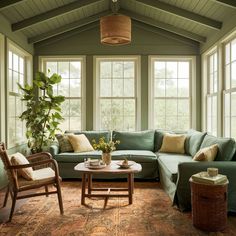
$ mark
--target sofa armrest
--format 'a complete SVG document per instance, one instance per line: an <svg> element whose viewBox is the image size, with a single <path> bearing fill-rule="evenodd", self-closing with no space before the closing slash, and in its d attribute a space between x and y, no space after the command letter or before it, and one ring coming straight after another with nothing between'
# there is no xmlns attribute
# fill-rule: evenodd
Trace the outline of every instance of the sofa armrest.
<svg viewBox="0 0 236 236"><path fill-rule="evenodd" d="M192 175L202 171L206 171L208 167L214 167L219 169L219 173L227 176L229 181L228 192L228 211L236 212L236 201L235 203L236 195L236 183L235 179L236 171L236 162L230 161L216 161L212 162L190 162L180 163L178 166L178 177L176 187L176 191L174 199L174 204L176 204L182 211L191 209L191 192L189 180Z"/></svg>
<svg viewBox="0 0 236 236"><path fill-rule="evenodd" d="M49 152L50 152L52 156L54 156L58 154L59 152L59 144L55 143L51 145L50 148Z"/></svg>

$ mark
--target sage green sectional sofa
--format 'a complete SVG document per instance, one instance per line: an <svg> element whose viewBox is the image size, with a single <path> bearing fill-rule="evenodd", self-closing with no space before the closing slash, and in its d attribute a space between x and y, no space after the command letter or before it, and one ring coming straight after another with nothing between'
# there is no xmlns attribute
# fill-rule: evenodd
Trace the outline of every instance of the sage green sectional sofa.
<svg viewBox="0 0 236 236"><path fill-rule="evenodd" d="M190 130L185 133L187 137L185 143L185 154L163 153L159 152L165 132L161 130L146 130L148 131L130 132L123 132L113 131L112 133L107 131L66 131L70 133L80 134L84 133L91 143L93 139L97 140L103 136L107 141L111 139L116 140L120 140L120 144L117 146L117 150L112 153L112 160L118 160L126 158L130 160L134 160L142 165L142 172L136 175L135 178L148 179L160 179L163 188L172 200L174 205L177 205L182 211L191 209L191 196L189 179L192 175L201 171L205 171L209 167L218 167L219 173L227 175L229 180L228 199L228 210L232 212L236 212L236 151L236 145L234 139L228 138L220 138L209 135L207 133ZM101 158L101 152L97 151L82 153L60 153L59 145L55 143L50 148L51 153L58 163L60 174L62 178L81 178L80 174L74 170L74 166L79 163L84 161L85 158ZM193 161L192 157L196 154L199 149L213 145L218 144L219 150L215 161L211 162L203 162ZM117 178L117 176L106 176L106 178ZM97 178L105 178L105 176L97 176ZM179 132L171 132L174 133L181 133Z"/></svg>
<svg viewBox="0 0 236 236"><path fill-rule="evenodd" d="M66 131L66 133L83 134L87 137L91 144L94 138L97 142L99 138L104 137L107 142L112 138L114 140L120 140L120 144L117 146L117 150L112 152L112 160L122 160L125 158L138 162L142 165L142 172L138 173L135 177L145 179L153 179L158 177L158 168L157 157L154 151L154 135L155 131L126 132L122 132L114 131L112 133L108 131ZM82 153L76 153L72 152L60 153L59 145L56 143L50 147L50 151L54 158L58 163L60 174L62 178L80 178L81 176L79 172L74 170L74 166L79 163L83 162L85 158L95 158L93 159L101 158L102 153L99 151L94 151ZM117 175L113 176L111 175L109 176L97 175L96 178L117 178ZM119 175L121 178L126 176Z"/></svg>

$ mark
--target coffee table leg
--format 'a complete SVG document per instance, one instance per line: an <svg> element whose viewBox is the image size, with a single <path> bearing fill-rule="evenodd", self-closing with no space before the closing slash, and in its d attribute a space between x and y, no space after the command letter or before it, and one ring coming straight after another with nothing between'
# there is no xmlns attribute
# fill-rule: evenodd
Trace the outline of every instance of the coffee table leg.
<svg viewBox="0 0 236 236"><path fill-rule="evenodd" d="M86 174L83 174L82 177L82 182L81 197L81 205L85 205L85 195L86 181Z"/></svg>
<svg viewBox="0 0 236 236"><path fill-rule="evenodd" d="M91 194L92 184L92 174L88 174L88 194Z"/></svg>
<svg viewBox="0 0 236 236"><path fill-rule="evenodd" d="M132 194L134 194L134 174L132 172L131 177L131 182L132 190Z"/></svg>
<svg viewBox="0 0 236 236"><path fill-rule="evenodd" d="M132 199L133 201L132 196L132 190L133 192L132 187L132 174L129 173L128 176L128 190L129 200L129 204L132 204Z"/></svg>

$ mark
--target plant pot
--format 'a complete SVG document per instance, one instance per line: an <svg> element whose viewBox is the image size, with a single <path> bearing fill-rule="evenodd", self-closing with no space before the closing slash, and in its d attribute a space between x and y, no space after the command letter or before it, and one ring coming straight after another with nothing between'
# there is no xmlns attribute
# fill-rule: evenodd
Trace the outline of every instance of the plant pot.
<svg viewBox="0 0 236 236"><path fill-rule="evenodd" d="M102 160L106 165L110 165L111 161L111 153L102 153Z"/></svg>

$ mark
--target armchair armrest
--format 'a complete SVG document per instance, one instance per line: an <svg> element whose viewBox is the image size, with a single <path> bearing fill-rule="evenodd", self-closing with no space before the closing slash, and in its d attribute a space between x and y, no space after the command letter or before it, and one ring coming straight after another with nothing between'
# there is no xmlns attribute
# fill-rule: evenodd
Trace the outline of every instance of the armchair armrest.
<svg viewBox="0 0 236 236"><path fill-rule="evenodd" d="M53 168L55 172L55 176L58 177L59 175L58 165L56 161L57 160L51 159L47 159L49 160L43 160L41 161L28 164L18 165L12 165L8 167L9 169L16 170L30 167L34 167L42 165L51 163L54 168Z"/></svg>
<svg viewBox="0 0 236 236"><path fill-rule="evenodd" d="M59 152L59 144L57 143L55 143L51 145L50 148L49 152L50 152L52 156L54 156L58 154Z"/></svg>
<svg viewBox="0 0 236 236"><path fill-rule="evenodd" d="M181 210L190 210L191 206L191 192L189 180L192 175L202 171L206 171L208 167L214 167L219 169L219 173L227 176L228 180L229 180L228 193L228 211L231 211L236 212L236 201L235 203L236 195L236 184L235 180L236 166L236 162L230 161L214 161L212 162L190 162L180 163L178 166L178 177L176 187L176 191L174 199L174 204L178 205Z"/></svg>

